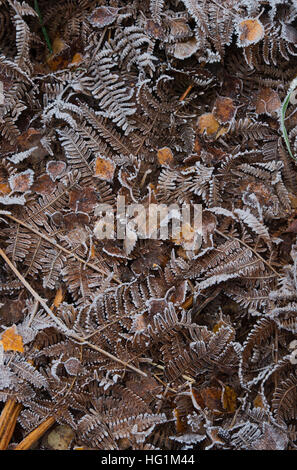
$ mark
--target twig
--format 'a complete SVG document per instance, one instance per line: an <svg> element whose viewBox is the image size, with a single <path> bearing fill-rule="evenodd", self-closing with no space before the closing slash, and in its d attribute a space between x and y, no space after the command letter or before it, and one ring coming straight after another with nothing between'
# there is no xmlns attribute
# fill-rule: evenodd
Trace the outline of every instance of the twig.
<svg viewBox="0 0 297 470"><path fill-rule="evenodd" d="M6 450L8 446L14 431L17 419L22 407L21 403L17 403L14 399L8 399L2 411L0 418L0 450Z"/></svg>
<svg viewBox="0 0 297 470"><path fill-rule="evenodd" d="M30 449L33 444L41 437L42 437L47 430L57 421L54 417L50 416L40 423L39 426L27 435L13 450L26 450Z"/></svg>
<svg viewBox="0 0 297 470"><path fill-rule="evenodd" d="M195 85L191 84L188 87L179 99L179 101L184 101L184 100L187 96L193 87Z"/></svg>
<svg viewBox="0 0 297 470"><path fill-rule="evenodd" d="M2 249L0 249L0 256L3 258L14 273L36 300L38 300L40 304L50 317L56 324L58 328L64 332L70 337L82 344L86 345L95 350L114 361L119 363L124 366L145 377L148 375L139 369L128 363L123 361L110 353L91 343L86 340L85 338L81 337L74 332L68 329L64 323L56 317L46 303L32 287L13 264L6 255Z"/></svg>
<svg viewBox="0 0 297 470"><path fill-rule="evenodd" d="M234 236L228 235L228 236L224 234L220 231L216 229L215 228L215 232L221 236L228 240L233 239L231 240L236 240L241 244L253 252L264 264L268 267L279 277L280 277L280 274L255 250L250 246L247 244L242 240L238 238L232 237Z"/></svg>
<svg viewBox="0 0 297 470"><path fill-rule="evenodd" d="M2 211L1 214L17 223L31 231L66 254L73 257L78 260L81 264L85 265L102 274L106 276L112 275L112 279L119 284L123 283L113 274L105 271L101 269L97 266L84 260L77 255L71 251L65 248L57 243L49 237L40 232L26 223L8 213L2 214Z"/></svg>

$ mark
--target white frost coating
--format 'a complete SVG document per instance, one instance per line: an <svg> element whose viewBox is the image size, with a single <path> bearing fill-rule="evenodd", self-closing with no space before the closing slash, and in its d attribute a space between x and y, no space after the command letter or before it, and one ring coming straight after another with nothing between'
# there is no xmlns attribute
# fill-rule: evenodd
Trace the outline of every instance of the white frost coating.
<svg viewBox="0 0 297 470"><path fill-rule="evenodd" d="M17 164L29 157L34 151L38 149L38 147L36 146L26 151L20 152L15 154L11 157L9 157L6 159L12 162L12 163Z"/></svg>
<svg viewBox="0 0 297 470"><path fill-rule="evenodd" d="M15 204L20 205L24 205L26 201L24 195L18 196L11 196L8 195L4 196L0 196L0 203L6 205L11 205Z"/></svg>

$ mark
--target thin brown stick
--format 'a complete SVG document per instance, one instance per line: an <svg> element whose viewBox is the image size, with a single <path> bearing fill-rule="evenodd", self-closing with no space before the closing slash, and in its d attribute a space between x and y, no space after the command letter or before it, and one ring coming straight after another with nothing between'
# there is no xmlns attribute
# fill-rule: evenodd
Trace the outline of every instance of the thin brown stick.
<svg viewBox="0 0 297 470"><path fill-rule="evenodd" d="M54 315L52 311L45 302L26 280L18 270L13 264L1 248L0 250L0 256L3 258L14 273L36 300L38 300L40 304L59 328L63 331L70 337L74 339L84 345L88 346L114 361L119 363L124 366L143 376L147 377L147 374L142 371L129 363L123 361L110 353L91 343L86 340L85 338L81 337L74 332L67 329L66 325Z"/></svg>
<svg viewBox="0 0 297 470"><path fill-rule="evenodd" d="M228 235L228 236L224 234L220 231L216 229L215 228L215 232L221 236L228 240L233 239L231 240L236 240L241 244L250 250L270 269L279 277L280 275L261 255L254 249L242 240L238 238L232 237L234 236Z"/></svg>
<svg viewBox="0 0 297 470"><path fill-rule="evenodd" d="M66 254L73 257L78 260L81 264L85 265L98 272L103 275L108 276L112 273L107 272L95 265L81 258L76 254L60 245L54 240L42 233L25 222L7 213L3 214L1 214L17 223L31 231L57 248ZM119 284L123 283L113 274L112 279Z"/></svg>
<svg viewBox="0 0 297 470"><path fill-rule="evenodd" d="M14 431L17 419L22 407L21 403L17 403L14 399L8 399L2 411L0 418L0 450L6 450L8 446Z"/></svg>
<svg viewBox="0 0 297 470"><path fill-rule="evenodd" d="M187 96L193 87L195 85L191 84L188 87L179 99L179 101L183 101Z"/></svg>
<svg viewBox="0 0 297 470"><path fill-rule="evenodd" d="M15 450L26 450L30 449L35 442L45 434L45 433L56 421L54 417L50 416L40 423L38 427L36 428L25 437L14 449Z"/></svg>

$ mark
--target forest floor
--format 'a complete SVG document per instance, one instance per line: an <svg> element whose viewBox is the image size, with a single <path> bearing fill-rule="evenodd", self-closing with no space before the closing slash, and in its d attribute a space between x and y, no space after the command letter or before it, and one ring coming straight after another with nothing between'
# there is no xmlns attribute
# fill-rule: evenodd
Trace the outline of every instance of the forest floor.
<svg viewBox="0 0 297 470"><path fill-rule="evenodd" d="M0 5L0 449L77 450L296 450L297 382L297 242L297 110L297 7L295 1L255 0L130 0L51 0L1 0Z"/></svg>

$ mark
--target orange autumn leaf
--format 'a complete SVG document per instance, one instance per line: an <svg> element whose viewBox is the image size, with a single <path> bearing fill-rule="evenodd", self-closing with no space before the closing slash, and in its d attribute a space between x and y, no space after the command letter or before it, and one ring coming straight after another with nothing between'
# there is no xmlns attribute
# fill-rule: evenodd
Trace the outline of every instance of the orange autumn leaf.
<svg viewBox="0 0 297 470"><path fill-rule="evenodd" d="M77 66L82 63L83 59L83 57L81 53L75 53L73 57L71 63L70 61L69 66L74 67L72 66Z"/></svg>
<svg viewBox="0 0 297 470"><path fill-rule="evenodd" d="M236 409L236 403L237 397L236 393L232 387L226 386L225 385L222 396L222 400L223 408L228 412L234 413Z"/></svg>
<svg viewBox="0 0 297 470"><path fill-rule="evenodd" d="M220 124L218 121L215 117L213 113L204 113L206 114L201 115L198 121L198 129L197 129L199 134L205 134L208 136L215 136L215 138L217 138L226 133L227 129L228 128L223 128L225 127L220 128Z"/></svg>
<svg viewBox="0 0 297 470"><path fill-rule="evenodd" d="M264 406L262 398L260 394L257 394L257 395L253 401L254 408L255 407L264 408Z"/></svg>
<svg viewBox="0 0 297 470"><path fill-rule="evenodd" d="M60 304L61 304L64 298L65 294L63 291L64 290L60 287L57 291L54 299L53 306L57 308L58 308Z"/></svg>
<svg viewBox="0 0 297 470"><path fill-rule="evenodd" d="M112 181L115 169L115 165L114 164L111 160L100 157L97 157L95 165L95 176L100 178L101 179L109 181Z"/></svg>
<svg viewBox="0 0 297 470"><path fill-rule="evenodd" d="M11 191L11 189L9 185L7 184L9 183L0 183L0 193L5 195L10 193Z"/></svg>
<svg viewBox="0 0 297 470"><path fill-rule="evenodd" d="M11 350L13 351L24 352L22 337L22 336L17 334L15 325L14 325L3 332L0 343L2 344L5 351Z"/></svg>
<svg viewBox="0 0 297 470"><path fill-rule="evenodd" d="M219 321L219 322L214 325L213 330L214 333L217 333L219 329L223 326L226 326L226 323L222 320Z"/></svg>
<svg viewBox="0 0 297 470"><path fill-rule="evenodd" d="M181 418L179 410L176 407L173 411L176 419L176 432L179 433L184 433L186 430L186 424L182 418Z"/></svg>
<svg viewBox="0 0 297 470"><path fill-rule="evenodd" d="M157 153L159 163L161 164L159 165L165 165L169 164L173 162L173 155L171 149L167 147L166 147L159 149Z"/></svg>
<svg viewBox="0 0 297 470"><path fill-rule="evenodd" d="M253 19L246 19L240 22L238 26L239 38L239 46L245 47L258 42L263 38L264 34L264 27L258 18Z"/></svg>
<svg viewBox="0 0 297 470"><path fill-rule="evenodd" d="M56 37L53 42L52 46L53 50L53 52L48 56L46 61L52 71L55 71L59 69L59 68L63 68L67 67L69 60L64 58L64 53L68 48L69 47L65 42L64 40L59 37Z"/></svg>

